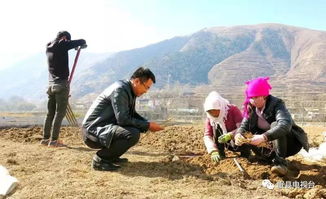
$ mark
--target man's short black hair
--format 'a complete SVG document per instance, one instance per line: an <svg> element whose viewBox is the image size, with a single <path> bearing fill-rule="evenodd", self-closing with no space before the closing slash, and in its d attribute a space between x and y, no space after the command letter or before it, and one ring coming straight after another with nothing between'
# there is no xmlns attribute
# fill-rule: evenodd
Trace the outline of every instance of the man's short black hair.
<svg viewBox="0 0 326 199"><path fill-rule="evenodd" d="M140 80L140 81L144 83L145 82L149 80L147 79L150 79L154 82L152 83L156 83L155 76L149 68L144 67L140 67L132 74L131 79L134 79L139 78Z"/></svg>
<svg viewBox="0 0 326 199"><path fill-rule="evenodd" d="M57 33L57 38L55 39L59 39L63 37L63 36L67 36L65 37L69 40L71 40L71 34L67 31L61 31Z"/></svg>

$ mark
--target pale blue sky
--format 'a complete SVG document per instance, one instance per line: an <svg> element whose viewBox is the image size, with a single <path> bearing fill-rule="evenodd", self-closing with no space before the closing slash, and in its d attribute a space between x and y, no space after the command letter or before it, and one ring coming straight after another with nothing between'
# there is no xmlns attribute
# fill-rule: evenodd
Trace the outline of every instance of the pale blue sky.
<svg viewBox="0 0 326 199"><path fill-rule="evenodd" d="M117 6L124 9L134 17L146 24L156 24L167 30L172 28L181 32L185 30L191 32L204 27L219 26L225 26L242 25L264 23L279 23L316 29L321 30L326 30L326 25L325 21L326 15L326 0L124 0L122 1L117 1Z"/></svg>
<svg viewBox="0 0 326 199"><path fill-rule="evenodd" d="M1 26L0 37L0 70L10 66L24 58L39 52L44 52L45 44L54 38L58 30L68 30L74 39L82 38L86 39L89 46L87 52L113 52L140 47L177 36L188 35L206 27L244 25L266 23L278 23L326 31L326 0L206 0L79 0L9 0L0 2L0 22Z"/></svg>

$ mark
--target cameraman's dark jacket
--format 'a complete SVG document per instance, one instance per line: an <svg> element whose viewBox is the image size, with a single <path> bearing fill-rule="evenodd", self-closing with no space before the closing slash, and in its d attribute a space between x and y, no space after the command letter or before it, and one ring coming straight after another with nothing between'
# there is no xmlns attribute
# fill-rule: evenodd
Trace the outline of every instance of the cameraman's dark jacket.
<svg viewBox="0 0 326 199"><path fill-rule="evenodd" d="M48 63L49 77L49 81L52 82L60 81L64 80L68 80L69 73L68 60L68 52L69 50L86 44L86 41L82 39L78 40L73 40L67 41L63 40L59 41L55 40L51 42L48 43L46 48L46 52Z"/></svg>
<svg viewBox="0 0 326 199"><path fill-rule="evenodd" d="M139 129L140 132L144 132L148 130L149 126L149 122L138 114L135 110L135 106L136 96L133 92L131 82L127 80L121 80L114 83L106 89L98 96L89 109L85 116L83 123L83 127L90 136L95 136L102 145L108 148L110 144L115 131L116 131L118 126L125 127L133 127Z"/></svg>
<svg viewBox="0 0 326 199"><path fill-rule="evenodd" d="M308 138L306 134L303 129L296 125L286 107L285 106L284 102L280 99L271 95L268 95L264 110L262 115L266 121L270 124L277 122L276 126L272 128L265 132L258 128L258 116L254 108L250 107L249 114L249 118L244 118L242 122L240 127L237 132L242 134L247 131L259 134L264 133L269 141L272 141L277 139L288 134L293 133L296 139L301 143L303 148L307 151L309 150Z"/></svg>

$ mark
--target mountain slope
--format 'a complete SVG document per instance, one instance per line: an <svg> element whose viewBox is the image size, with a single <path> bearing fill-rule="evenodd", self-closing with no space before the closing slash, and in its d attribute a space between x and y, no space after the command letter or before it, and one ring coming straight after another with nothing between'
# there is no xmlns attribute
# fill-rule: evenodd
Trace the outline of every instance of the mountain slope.
<svg viewBox="0 0 326 199"><path fill-rule="evenodd" d="M317 31L274 24L265 24L263 25L253 26L249 27L255 35L255 40L248 49L227 59L213 67L209 74L209 79L216 84L228 83L230 85L237 85L249 79L259 76L270 76L275 79L286 82L291 81L309 82L313 81L318 82L326 82L325 74L326 70L324 58L326 54L326 32ZM241 76L238 75L241 70ZM228 80L233 79L234 81Z"/></svg>
<svg viewBox="0 0 326 199"><path fill-rule="evenodd" d="M207 28L186 37L178 37L142 48L118 53L114 56L95 66L91 70L84 74L84 80L77 87L84 92L79 92L79 96L83 96L87 93L98 93L111 83L116 80L123 78L128 78L134 69L141 65L145 65L151 68L156 75L158 80L156 86L160 87L170 83L178 82L184 84L190 84L194 85L210 83L219 86L237 86L242 85L245 81L258 76L271 76L272 80L276 80L280 82L317 82L326 82L325 74L326 70L323 57L325 57L326 33L322 31L318 31L278 24L259 24L261 25L226 27L219 27Z"/></svg>
<svg viewBox="0 0 326 199"><path fill-rule="evenodd" d="M260 76L270 76L272 81L276 82L278 87L294 83L306 87L310 85L325 85L326 77L326 32L278 24L259 24L259 25L205 28L191 35L173 38L141 48L121 52L99 59L82 54L81 58L72 86L72 93L75 98L79 98L98 94L111 83L119 79L129 78L132 72L139 66L144 65L150 67L157 77L156 87L162 87L168 84L176 83L196 85L205 84L211 84L217 87L243 86L245 81ZM0 75L0 82L5 88L0 97L14 94L33 97L40 96L40 89L44 93L47 77L44 63L38 62L38 69L34 69L35 64L26 62ZM91 63L81 64L83 59ZM17 71L25 75L17 77ZM42 64L42 70L38 70ZM15 77L15 82L11 81Z"/></svg>
<svg viewBox="0 0 326 199"><path fill-rule="evenodd" d="M95 65L88 70L84 70L76 76L76 80L75 89L77 92L73 91L76 96L83 96L89 93L97 92L97 93L101 91L111 83L119 79L128 78L131 74L138 66L143 65L147 65L148 61L157 58L161 58L168 54L174 53L180 49L188 41L188 37L177 37L167 40L151 45L145 47L117 53L112 57L110 57Z"/></svg>

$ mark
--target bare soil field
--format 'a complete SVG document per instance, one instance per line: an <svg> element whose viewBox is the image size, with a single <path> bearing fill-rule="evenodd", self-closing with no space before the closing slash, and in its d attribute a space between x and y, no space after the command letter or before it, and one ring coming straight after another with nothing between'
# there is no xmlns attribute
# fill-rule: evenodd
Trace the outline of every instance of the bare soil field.
<svg viewBox="0 0 326 199"><path fill-rule="evenodd" d="M254 158L248 159L239 158L236 153L227 152L228 158L217 164L213 164L206 152L203 143L203 125L180 125L176 126L168 126L165 130L160 132L143 134L139 143L123 156L130 160L119 170L115 172L103 172L91 170L91 160L96 151L87 148L82 142L78 128L63 127L60 136L69 147L57 149L45 147L38 144L41 138L42 127L16 128L0 129L0 164L6 167L12 176L16 177L19 181L19 185L8 198L123 198L220 198L308 198L326 198L326 160L311 162L298 155L289 158L291 165L289 174L281 178L272 174L269 166ZM326 127L310 126L303 127L308 134L312 146L316 147L324 141L323 132L326 132ZM292 185L296 182L302 185L307 182L314 184L308 187L303 186L299 187L294 186L282 187L275 185L283 183ZM262 186L263 179L269 179L275 186L272 190ZM240 171L234 161L234 157L245 170L245 174Z"/></svg>

